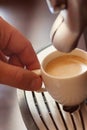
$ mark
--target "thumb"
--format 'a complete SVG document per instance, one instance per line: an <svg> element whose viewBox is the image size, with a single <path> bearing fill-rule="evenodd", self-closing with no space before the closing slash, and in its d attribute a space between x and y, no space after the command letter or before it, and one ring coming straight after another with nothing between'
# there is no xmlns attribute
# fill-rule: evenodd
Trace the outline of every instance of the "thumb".
<svg viewBox="0 0 87 130"><path fill-rule="evenodd" d="M40 89L41 85L41 77L40 77L34 73L28 70L24 69L23 68L14 66L6 63L2 61L0 61L0 83L3 84L9 85L20 89L33 91L36 90Z"/></svg>

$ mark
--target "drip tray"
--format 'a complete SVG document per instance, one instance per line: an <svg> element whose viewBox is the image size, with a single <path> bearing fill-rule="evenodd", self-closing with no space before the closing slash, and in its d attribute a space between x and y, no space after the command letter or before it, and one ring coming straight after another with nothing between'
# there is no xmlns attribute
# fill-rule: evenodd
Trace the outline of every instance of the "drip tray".
<svg viewBox="0 0 87 130"><path fill-rule="evenodd" d="M19 90L17 91L18 97L20 108L23 118L25 124L27 129L30 130L87 130L87 105L85 101L83 102L85 103L81 104L80 109L79 109L73 113L69 113L64 111L61 105L56 102L55 101L49 94L48 92L41 93L25 91L21 90ZM54 46L50 46L38 53L38 57L40 61L41 63L42 61L42 59L49 53L55 50L53 47Z"/></svg>

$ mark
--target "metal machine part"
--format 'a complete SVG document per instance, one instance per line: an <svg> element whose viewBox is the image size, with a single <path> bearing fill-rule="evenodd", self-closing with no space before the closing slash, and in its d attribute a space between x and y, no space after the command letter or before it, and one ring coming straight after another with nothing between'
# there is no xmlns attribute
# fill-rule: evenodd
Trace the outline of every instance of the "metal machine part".
<svg viewBox="0 0 87 130"><path fill-rule="evenodd" d="M75 48L77 45L79 39L82 33L87 34L85 33L84 33L86 28L87 28L87 2L86 0L82 1L84 0L75 0L71 1L67 0L47 0L48 6L51 12L53 13L58 12L56 13L60 12L52 27L51 34L51 36L50 37L53 44L57 49L64 52L68 52ZM61 19L60 17L61 15ZM61 24L60 22L61 20ZM65 42L66 40L66 44Z"/></svg>
<svg viewBox="0 0 87 130"><path fill-rule="evenodd" d="M75 130L79 129L83 130L87 130L87 122L86 124L87 118L87 106L86 102L84 102L80 105L80 109L77 109L75 112L71 113L64 111L62 105L61 105L54 100L49 94L48 92L39 93L35 92L23 91L24 90L19 90L17 91L19 104L23 119L25 123L27 130ZM55 50L56 49L52 46L50 46L46 48L45 49L38 53L38 57L40 61L41 63L43 59L48 53L49 53Z"/></svg>
<svg viewBox="0 0 87 130"><path fill-rule="evenodd" d="M49 8L52 13L58 13L59 11L64 9L67 8L67 1L65 0L46 0Z"/></svg>

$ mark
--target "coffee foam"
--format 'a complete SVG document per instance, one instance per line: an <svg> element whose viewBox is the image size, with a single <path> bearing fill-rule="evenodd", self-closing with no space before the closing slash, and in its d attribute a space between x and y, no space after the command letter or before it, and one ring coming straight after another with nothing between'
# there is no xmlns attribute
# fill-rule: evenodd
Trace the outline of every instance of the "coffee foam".
<svg viewBox="0 0 87 130"><path fill-rule="evenodd" d="M65 56L61 56L56 58L51 61L46 65L45 70L48 74L62 78L75 76L84 72L87 70L87 62L82 58L78 56L70 55L63 55Z"/></svg>

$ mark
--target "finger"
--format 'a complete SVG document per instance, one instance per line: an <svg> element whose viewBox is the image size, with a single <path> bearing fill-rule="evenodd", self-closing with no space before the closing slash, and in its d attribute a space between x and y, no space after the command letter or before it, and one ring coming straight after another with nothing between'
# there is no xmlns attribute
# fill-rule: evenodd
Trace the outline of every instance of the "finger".
<svg viewBox="0 0 87 130"><path fill-rule="evenodd" d="M0 33L1 34L0 41L0 47L1 49L4 53L5 54L10 56L14 54L18 56L22 64L26 65L29 69L36 69L40 67L37 57L33 48L31 44L20 32L10 25L5 21L1 18L0 19L0 30L1 28Z"/></svg>
<svg viewBox="0 0 87 130"><path fill-rule="evenodd" d="M19 59L16 55L12 55L10 58L5 56L0 50L0 60L2 60L2 61L16 66L23 67L24 68L23 64L21 63Z"/></svg>
<svg viewBox="0 0 87 130"><path fill-rule="evenodd" d="M5 61L3 62L7 62L7 59L5 55L0 51L0 60Z"/></svg>
<svg viewBox="0 0 87 130"><path fill-rule="evenodd" d="M20 62L19 58L15 55L12 55L9 59L8 63L12 65L18 66L24 68L24 65Z"/></svg>
<svg viewBox="0 0 87 130"><path fill-rule="evenodd" d="M41 85L41 78L32 72L28 70L25 70L20 67L13 66L4 62L0 61L0 83L3 84L9 85L20 89L26 90L30 90L32 91L40 89Z"/></svg>

